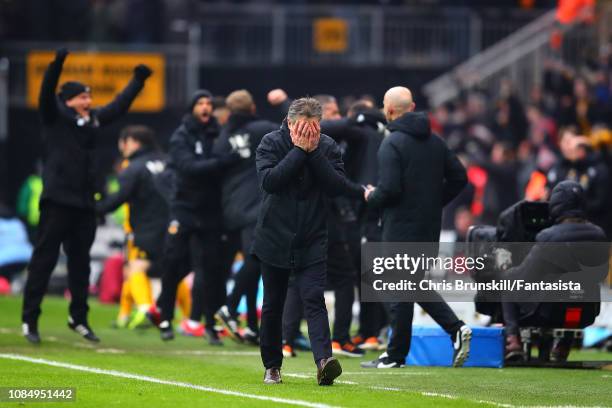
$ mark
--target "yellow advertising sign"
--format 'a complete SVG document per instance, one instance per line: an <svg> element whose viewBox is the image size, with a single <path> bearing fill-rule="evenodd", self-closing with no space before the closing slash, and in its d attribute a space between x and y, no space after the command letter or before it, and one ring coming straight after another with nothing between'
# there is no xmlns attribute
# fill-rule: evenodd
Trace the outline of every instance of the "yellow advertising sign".
<svg viewBox="0 0 612 408"><path fill-rule="evenodd" d="M79 81L91 87L94 107L108 104L128 83L132 77L134 67L139 64L145 64L153 70L153 75L148 78L145 86L131 106L131 111L149 112L160 111L165 105L165 63L164 58L161 54L147 53L113 53L101 52L95 53L75 52L69 54L64 64L62 74L59 81L59 85L67 81ZM29 107L37 109L41 82L48 64L54 59L55 53L46 51L31 51L27 57L27 102Z"/></svg>
<svg viewBox="0 0 612 408"><path fill-rule="evenodd" d="M346 51L348 47L348 24L346 20L338 18L317 18L314 22L313 37L314 47L317 52L328 52L341 53Z"/></svg>

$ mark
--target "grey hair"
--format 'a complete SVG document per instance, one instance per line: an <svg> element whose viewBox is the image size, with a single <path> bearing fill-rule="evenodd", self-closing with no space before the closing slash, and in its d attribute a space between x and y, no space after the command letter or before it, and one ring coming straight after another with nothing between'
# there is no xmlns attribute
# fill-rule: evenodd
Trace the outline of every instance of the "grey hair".
<svg viewBox="0 0 612 408"><path fill-rule="evenodd" d="M293 101L290 106L287 114L287 118L289 122L294 122L300 118L308 118L306 119L315 118L321 121L322 115L322 107L320 103L315 99L310 97L304 97Z"/></svg>

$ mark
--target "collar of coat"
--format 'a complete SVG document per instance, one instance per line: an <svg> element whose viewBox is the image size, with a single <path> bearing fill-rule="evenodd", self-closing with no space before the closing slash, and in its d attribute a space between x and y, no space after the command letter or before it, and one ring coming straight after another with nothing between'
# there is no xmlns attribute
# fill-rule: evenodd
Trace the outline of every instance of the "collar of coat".
<svg viewBox="0 0 612 408"><path fill-rule="evenodd" d="M146 147L142 147L132 153L127 159L131 161L137 158L153 151L151 148Z"/></svg>
<svg viewBox="0 0 612 408"><path fill-rule="evenodd" d="M286 117L282 122L280 128L281 135L292 143L293 143L291 139L290 131L288 127L288 123Z"/></svg>

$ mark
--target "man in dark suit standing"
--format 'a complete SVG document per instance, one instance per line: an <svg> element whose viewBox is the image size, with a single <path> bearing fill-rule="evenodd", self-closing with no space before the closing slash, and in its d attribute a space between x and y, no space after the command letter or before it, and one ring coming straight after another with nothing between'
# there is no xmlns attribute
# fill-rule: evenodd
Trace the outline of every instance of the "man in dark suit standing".
<svg viewBox="0 0 612 408"><path fill-rule="evenodd" d="M377 187L368 186L366 197L369 207L381 209L383 227L382 242L412 242L439 243L442 208L461 192L467 182L466 171L455 155L450 151L442 139L431 133L429 118L426 113L414 112L415 107L410 90L403 87L394 87L387 91L384 98L384 112L388 122L387 128L390 133L382 142L378 153L379 179ZM361 365L366 368L395 368L403 366L410 348L414 302L390 303L392 333L387 350L376 360ZM440 324L451 337L454 349L453 366L461 366L468 357L471 335L471 329L459 319L437 293L433 292L430 302L420 302L421 306ZM428 256L438 256L437 251L432 251Z"/></svg>
<svg viewBox="0 0 612 408"><path fill-rule="evenodd" d="M256 163L259 180L263 192L261 207L256 227L252 252L260 260L264 287L264 296L260 334L261 355L265 368L264 384L276 384L281 382L280 370L282 363L282 315L290 276L298 289L303 302L319 385L330 385L341 373L340 363L332 355L328 317L323 294L326 283L327 229L328 197L342 194L354 198L364 198L364 187L349 181L345 175L339 147L331 138L320 133L321 104L311 97L294 100L288 110L287 119L277 131L267 134L262 140L256 152Z"/></svg>

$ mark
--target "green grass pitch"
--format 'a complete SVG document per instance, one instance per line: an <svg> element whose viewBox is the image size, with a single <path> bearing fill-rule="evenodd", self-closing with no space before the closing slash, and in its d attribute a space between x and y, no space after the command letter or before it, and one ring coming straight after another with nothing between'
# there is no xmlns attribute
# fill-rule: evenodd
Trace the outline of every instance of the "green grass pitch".
<svg viewBox="0 0 612 408"><path fill-rule="evenodd" d="M29 345L20 334L20 298L0 296L0 387L75 387L77 401L59 406L106 407L228 407L247 406L366 407L442 407L470 406L493 407L544 406L612 406L612 372L599 370L574 370L519 368L492 369L408 367L404 369L367 371L359 368L360 359L341 358L344 373L333 387L316 386L314 364L310 353L302 352L296 358L284 360L283 385L262 385L263 370L257 348L234 344L227 338L223 347L210 347L201 339L178 337L174 342L162 343L155 329L132 331L112 329L110 325L116 314L116 307L91 302L90 322L103 341L98 345L92 346L66 328L67 301L49 296L44 302L40 326L43 343L38 346ZM572 352L573 359L612 360L612 353ZM58 403L29 402L25 403L0 402L0 406L57 406ZM373 358L377 354L371 353L366 357Z"/></svg>

